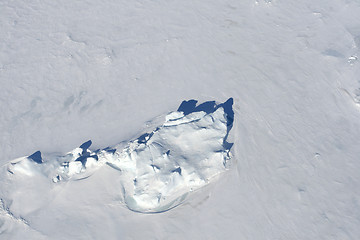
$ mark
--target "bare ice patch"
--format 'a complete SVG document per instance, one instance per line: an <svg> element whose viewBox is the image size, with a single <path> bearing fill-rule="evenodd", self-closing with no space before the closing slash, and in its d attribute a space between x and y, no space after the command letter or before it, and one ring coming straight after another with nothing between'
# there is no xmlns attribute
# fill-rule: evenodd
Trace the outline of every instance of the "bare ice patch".
<svg viewBox="0 0 360 240"><path fill-rule="evenodd" d="M168 210L182 203L190 193L208 184L218 175L226 171L230 155L232 144L227 142L227 136L232 126L234 115L232 109L233 99L229 100L222 104L217 104L213 102L208 102L198 105L196 100L185 101L180 105L179 109L166 115L164 122L153 131L142 135L138 138L129 142L125 145L121 144L100 150L93 151L89 149L92 144L91 140L63 156L54 156L43 160L39 151L33 155L15 160L5 166L9 177L16 181L24 181L24 178L15 178L16 175L27 176L26 181L42 180L45 178L33 178L34 175L40 175L52 180L53 185L59 182L86 179L99 169L105 167L110 168L118 172L116 184L112 187L118 188L122 195L123 201L130 210L141 212L160 212Z"/></svg>

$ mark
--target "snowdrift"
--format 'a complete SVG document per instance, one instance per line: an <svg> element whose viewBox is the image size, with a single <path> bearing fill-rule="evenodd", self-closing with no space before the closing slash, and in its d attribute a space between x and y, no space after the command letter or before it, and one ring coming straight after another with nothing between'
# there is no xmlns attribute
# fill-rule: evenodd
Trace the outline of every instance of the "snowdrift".
<svg viewBox="0 0 360 240"><path fill-rule="evenodd" d="M166 211L182 203L190 193L208 184L215 177L226 171L231 156L230 151L232 144L227 142L228 134L232 127L234 115L232 108L233 101L231 97L226 103L217 104L213 101L204 103L197 106L197 100L183 101L178 110L166 115L164 123L151 132L143 134L138 138L125 144L119 144L115 146L93 151L89 149L92 143L90 139L79 147L62 156L51 155L47 158L43 159L39 151L27 157L17 159L4 166L2 170L7 177L3 180L8 184L1 184L1 194L8 197L7 202L16 202L19 195L10 194L6 186L12 185L11 192L21 192L20 187L24 186L23 182L32 182L32 184L40 186L47 182L41 190L49 191L56 185L66 182L81 180L85 181L101 168L110 168L116 171L113 188L117 188L121 193L123 202L129 209L139 212L150 212L154 213ZM17 185L19 189L14 189Z"/></svg>

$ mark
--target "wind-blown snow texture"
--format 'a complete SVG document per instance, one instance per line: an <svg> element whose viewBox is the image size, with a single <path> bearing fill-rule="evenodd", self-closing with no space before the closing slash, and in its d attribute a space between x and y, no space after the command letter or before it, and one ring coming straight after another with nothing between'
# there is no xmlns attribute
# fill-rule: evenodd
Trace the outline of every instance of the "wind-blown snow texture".
<svg viewBox="0 0 360 240"><path fill-rule="evenodd" d="M230 169L217 181L196 192L178 207L160 214L143 214L134 212L119 204L122 196L114 186L121 183L114 180L111 173L120 172L110 167L101 168L85 181L42 181L38 186L27 181L16 194L27 194L18 204L7 203L5 195L0 205L0 238L9 239L311 239L357 239L360 234L360 160L359 58L360 50L360 2L356 0L326 0L284 1L280 0L138 1L39 1L0 1L0 137L1 163L41 150L41 159L48 159L48 153L58 151L60 156L89 139L93 140L92 150L101 149L125 139L132 139L161 125L164 115L185 99L226 101L230 96L234 98L234 124L228 140L234 142ZM37 198L35 194L49 188L55 186L48 196ZM8 184L1 187L11 192Z"/></svg>

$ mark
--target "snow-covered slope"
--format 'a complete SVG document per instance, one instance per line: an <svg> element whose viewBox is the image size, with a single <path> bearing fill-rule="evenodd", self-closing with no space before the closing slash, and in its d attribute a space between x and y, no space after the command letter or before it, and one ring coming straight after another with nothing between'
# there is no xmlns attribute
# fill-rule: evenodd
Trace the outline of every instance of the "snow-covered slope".
<svg viewBox="0 0 360 240"><path fill-rule="evenodd" d="M234 123L228 139L233 142L231 164L221 178L195 192L179 206L163 213L145 214L130 211L122 202L122 194L117 187L122 181L112 175L120 172L111 167L102 167L84 181L22 181L23 185L13 188L7 181L7 175L0 176L5 183L0 187L16 198L16 194L26 194L17 204L5 201L8 196L1 196L0 213L0 238L9 239L267 239L357 239L360 234L360 177L359 173L360 139L359 104L360 4L359 0L315 0L293 1L272 0L146 1L43 1L5 0L0 2L0 144L2 167L11 160L41 150L44 161L58 150L58 157L89 139L93 141L92 152L122 141L127 140L121 148L144 132L150 132L163 123L164 116L184 99L213 100L223 102L232 96L234 100ZM53 189L39 199L35 193ZM38 173L31 178L43 178Z"/></svg>

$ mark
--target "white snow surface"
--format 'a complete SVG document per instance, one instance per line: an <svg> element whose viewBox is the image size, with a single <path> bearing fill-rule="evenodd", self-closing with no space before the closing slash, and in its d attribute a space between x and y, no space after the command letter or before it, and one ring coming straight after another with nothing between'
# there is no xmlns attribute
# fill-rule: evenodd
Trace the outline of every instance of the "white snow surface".
<svg viewBox="0 0 360 240"><path fill-rule="evenodd" d="M272 0L144 1L68 1L46 1L2 0L0 4L0 162L3 169L13 159L24 163L13 176L17 181L9 180L8 172L1 174L0 239L357 239L360 235L360 89L360 2L356 0L315 0L293 1ZM147 214L129 210L119 189L123 182L120 171L108 165L96 168L96 160L89 158L89 172L82 172L82 164L72 162L72 177L61 176L52 180L44 166L51 172L54 167L46 162L36 165L21 157L41 149L44 160L57 156L66 156L67 151L90 139L94 142L88 153L94 154L96 150L124 141L117 149L125 149L130 140L161 125L166 114L175 109L183 100L196 99L200 102L212 100L223 102L230 97L234 99L235 120L228 139L233 145L228 170L215 181L195 191L180 205L166 212Z"/></svg>

